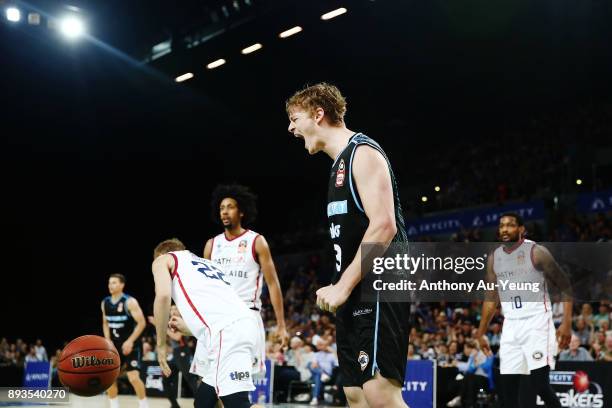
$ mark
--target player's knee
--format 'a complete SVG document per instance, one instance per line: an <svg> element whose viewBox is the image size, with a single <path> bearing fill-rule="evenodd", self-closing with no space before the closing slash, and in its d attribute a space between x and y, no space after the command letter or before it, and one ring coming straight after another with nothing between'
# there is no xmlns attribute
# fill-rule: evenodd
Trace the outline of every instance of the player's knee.
<svg viewBox="0 0 612 408"><path fill-rule="evenodd" d="M221 397L221 401L222 401L225 408L250 408L251 404L249 400L247 391L242 391L225 396Z"/></svg>
<svg viewBox="0 0 612 408"><path fill-rule="evenodd" d="M366 402L365 397L361 388L355 387L345 387L344 392L347 399L348 404L352 407L357 406L362 406Z"/></svg>
<svg viewBox="0 0 612 408"><path fill-rule="evenodd" d="M371 408L395 406L398 399L401 399L401 387L397 386L394 381L384 378L378 373L375 378L365 383L363 389L366 401Z"/></svg>
<svg viewBox="0 0 612 408"><path fill-rule="evenodd" d="M129 382L133 384L133 383L141 381L138 370L127 371L127 375Z"/></svg>

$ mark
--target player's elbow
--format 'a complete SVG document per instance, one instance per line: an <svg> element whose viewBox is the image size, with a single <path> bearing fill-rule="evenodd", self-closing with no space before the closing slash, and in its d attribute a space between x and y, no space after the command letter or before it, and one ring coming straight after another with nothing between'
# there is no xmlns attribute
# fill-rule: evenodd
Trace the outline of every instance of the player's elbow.
<svg viewBox="0 0 612 408"><path fill-rule="evenodd" d="M375 229L377 233L377 240L380 242L391 242L397 233L397 227L394 218L389 218L385 218L380 220L376 225Z"/></svg>

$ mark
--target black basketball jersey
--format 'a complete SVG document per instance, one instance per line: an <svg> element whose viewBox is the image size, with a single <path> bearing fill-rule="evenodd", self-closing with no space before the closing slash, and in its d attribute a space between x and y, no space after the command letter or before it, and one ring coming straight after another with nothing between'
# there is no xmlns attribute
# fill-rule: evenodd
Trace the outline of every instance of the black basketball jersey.
<svg viewBox="0 0 612 408"><path fill-rule="evenodd" d="M104 311L110 330L112 341L117 344L122 344L132 334L136 324L134 319L129 312L127 303L130 297L129 295L123 294L121 298L114 304L110 295L104 299Z"/></svg>
<svg viewBox="0 0 612 408"><path fill-rule="evenodd" d="M329 183L327 211L331 236L336 258L336 270L331 283L336 283L347 266L354 259L364 234L369 224L369 221L364 211L352 174L352 164L356 148L360 145L367 145L379 151L387 162L392 183L397 233L391 242L407 242L407 237L396 181L388 159L386 155L378 143L362 133L357 133L350 138L348 144L335 160L332 166Z"/></svg>

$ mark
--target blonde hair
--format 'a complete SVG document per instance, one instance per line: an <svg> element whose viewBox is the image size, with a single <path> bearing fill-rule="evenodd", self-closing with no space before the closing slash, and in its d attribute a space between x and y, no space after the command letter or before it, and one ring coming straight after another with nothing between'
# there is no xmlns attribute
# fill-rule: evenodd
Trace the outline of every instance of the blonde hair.
<svg viewBox="0 0 612 408"><path fill-rule="evenodd" d="M180 240L176 238L172 238L163 241L156 246L154 250L154 259L161 255L168 253L168 252L185 250L186 248L184 244Z"/></svg>
<svg viewBox="0 0 612 408"><path fill-rule="evenodd" d="M344 116L347 110L347 104L345 99L342 95L337 87L328 83L322 82L305 88L297 92L286 101L286 111L289 116L292 107L298 107L314 115L317 108L322 108L330 125L335 126L341 126L344 122Z"/></svg>

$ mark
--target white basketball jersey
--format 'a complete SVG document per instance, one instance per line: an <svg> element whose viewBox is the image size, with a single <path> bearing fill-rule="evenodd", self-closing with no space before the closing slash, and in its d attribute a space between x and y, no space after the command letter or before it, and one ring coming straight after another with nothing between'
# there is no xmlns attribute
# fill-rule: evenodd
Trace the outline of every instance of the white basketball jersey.
<svg viewBox="0 0 612 408"><path fill-rule="evenodd" d="M239 298L226 280L227 273L215 263L199 257L186 250L168 253L174 257L175 268L172 274L172 298L177 306L186 324L194 336L201 340L207 341L221 330L239 319L246 317L251 317L252 313Z"/></svg>
<svg viewBox="0 0 612 408"><path fill-rule="evenodd" d="M255 243L260 234L253 231L247 230L243 234L228 240L223 232L212 239L211 260L221 265L226 272L224 279L229 282L234 290L249 308L261 309L261 302L260 298L263 284L263 275L256 259Z"/></svg>
<svg viewBox="0 0 612 408"><path fill-rule="evenodd" d="M497 278L498 289L503 315L508 319L520 319L551 311L550 297L549 297L543 272L536 269L533 263L533 250L537 244L533 241L525 239L517 242L511 249L501 245L494 252L493 269ZM537 291L533 290L537 287Z"/></svg>

